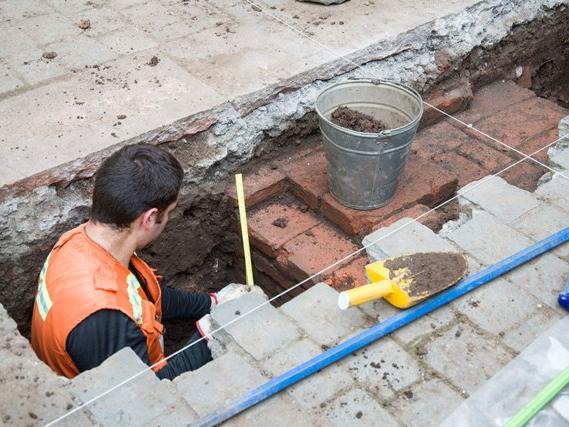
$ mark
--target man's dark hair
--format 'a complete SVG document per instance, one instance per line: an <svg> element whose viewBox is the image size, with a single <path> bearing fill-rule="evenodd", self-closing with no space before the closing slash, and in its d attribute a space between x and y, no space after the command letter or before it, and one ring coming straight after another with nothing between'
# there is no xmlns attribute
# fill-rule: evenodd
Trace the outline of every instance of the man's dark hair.
<svg viewBox="0 0 569 427"><path fill-rule="evenodd" d="M151 208L157 208L161 214L169 205L176 201L183 178L183 170L177 159L169 153L155 146L147 144L137 144L123 147L106 159L96 173L91 210L91 217L93 221L114 226L121 229L127 227L141 214Z"/></svg>

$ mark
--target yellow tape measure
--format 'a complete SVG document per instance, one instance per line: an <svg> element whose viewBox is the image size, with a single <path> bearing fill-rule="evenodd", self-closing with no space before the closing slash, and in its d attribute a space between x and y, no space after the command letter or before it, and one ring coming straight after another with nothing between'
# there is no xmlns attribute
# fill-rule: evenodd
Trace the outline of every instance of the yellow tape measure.
<svg viewBox="0 0 569 427"><path fill-rule="evenodd" d="M242 176L240 173L235 176L237 196L238 198L239 213L242 237L245 261L246 283L250 289L254 286L253 274L249 242L247 221L245 203L244 190Z"/></svg>

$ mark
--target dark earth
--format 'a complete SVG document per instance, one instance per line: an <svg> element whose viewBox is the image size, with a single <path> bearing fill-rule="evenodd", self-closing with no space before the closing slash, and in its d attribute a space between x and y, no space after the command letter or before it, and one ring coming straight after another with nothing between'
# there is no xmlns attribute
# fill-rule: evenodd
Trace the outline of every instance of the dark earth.
<svg viewBox="0 0 569 427"><path fill-rule="evenodd" d="M356 111L344 106L341 106L332 112L331 117L332 122L342 127L360 132L371 133L379 133L387 128L384 123L376 119L369 115Z"/></svg>
<svg viewBox="0 0 569 427"><path fill-rule="evenodd" d="M430 253L418 253L406 256L389 259L385 261L384 266L390 270L390 278L394 278L398 275L396 270L407 268L409 270L403 278L413 277L413 281L408 291L409 296L425 298L443 290L457 282L466 273L467 267L466 257L459 253L451 253L434 252Z"/></svg>

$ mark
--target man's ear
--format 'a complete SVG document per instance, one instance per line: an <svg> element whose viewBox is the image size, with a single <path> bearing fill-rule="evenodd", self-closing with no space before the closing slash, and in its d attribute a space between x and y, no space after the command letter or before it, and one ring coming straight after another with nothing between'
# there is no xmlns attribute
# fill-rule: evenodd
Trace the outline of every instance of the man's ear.
<svg viewBox="0 0 569 427"><path fill-rule="evenodd" d="M146 230L150 229L157 221L158 217L158 210L157 208L153 208L146 211L140 216L141 222L141 226Z"/></svg>

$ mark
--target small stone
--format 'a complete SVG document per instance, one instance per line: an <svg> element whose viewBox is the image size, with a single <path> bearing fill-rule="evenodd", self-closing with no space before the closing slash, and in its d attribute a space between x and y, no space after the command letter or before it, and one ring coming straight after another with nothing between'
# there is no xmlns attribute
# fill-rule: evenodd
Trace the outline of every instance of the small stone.
<svg viewBox="0 0 569 427"><path fill-rule="evenodd" d="M119 120L123 120L127 118L128 117L124 114L119 114L118 116L117 114L117 119Z"/></svg>
<svg viewBox="0 0 569 427"><path fill-rule="evenodd" d="M89 29L91 26L90 20L88 19L81 19L78 23L77 25L80 29L85 30Z"/></svg>
<svg viewBox="0 0 569 427"><path fill-rule="evenodd" d="M251 7L253 11L260 12L263 10L258 6L256 5L252 5Z"/></svg>
<svg viewBox="0 0 569 427"><path fill-rule="evenodd" d="M409 390L408 391L404 391L403 394L408 400L409 398L409 400L413 398L413 392Z"/></svg>
<svg viewBox="0 0 569 427"><path fill-rule="evenodd" d="M160 60L157 56L153 56L147 64L148 65L153 67L157 65L160 61Z"/></svg>
<svg viewBox="0 0 569 427"><path fill-rule="evenodd" d="M363 414L362 411L358 411L355 415L356 418L358 419L362 418Z"/></svg>
<svg viewBox="0 0 569 427"><path fill-rule="evenodd" d="M455 338L459 338L461 336L462 332L462 331L459 327L455 333Z"/></svg>
<svg viewBox="0 0 569 427"><path fill-rule="evenodd" d="M59 55L56 52L52 51L47 51L42 54L42 56L43 58L48 59L53 59L57 57Z"/></svg>
<svg viewBox="0 0 569 427"><path fill-rule="evenodd" d="M344 25L344 21L339 21L338 24L340 25Z"/></svg>

